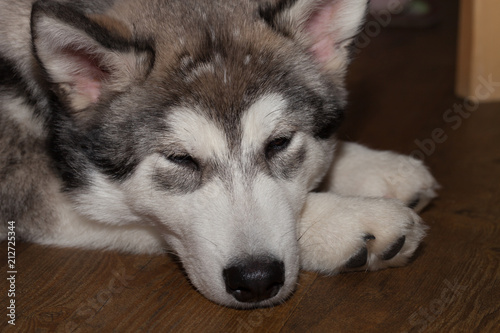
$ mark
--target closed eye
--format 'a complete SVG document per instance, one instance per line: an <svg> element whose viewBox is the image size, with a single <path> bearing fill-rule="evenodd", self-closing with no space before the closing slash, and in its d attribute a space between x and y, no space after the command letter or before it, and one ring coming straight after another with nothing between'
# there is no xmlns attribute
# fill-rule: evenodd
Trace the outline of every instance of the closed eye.
<svg viewBox="0 0 500 333"><path fill-rule="evenodd" d="M168 160L173 163L179 166L189 168L195 170L199 170L199 165L197 161L191 156L187 154L175 154L168 156Z"/></svg>
<svg viewBox="0 0 500 333"><path fill-rule="evenodd" d="M279 137L275 139L274 139L268 143L265 149L265 153L267 158L271 158L278 153L285 150L289 145L291 141L292 137L292 136L288 137Z"/></svg>

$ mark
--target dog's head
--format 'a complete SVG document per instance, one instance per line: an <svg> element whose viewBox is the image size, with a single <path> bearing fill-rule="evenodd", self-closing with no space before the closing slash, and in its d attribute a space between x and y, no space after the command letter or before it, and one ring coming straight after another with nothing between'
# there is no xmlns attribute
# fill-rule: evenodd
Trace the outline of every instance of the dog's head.
<svg viewBox="0 0 500 333"><path fill-rule="evenodd" d="M238 307L269 305L282 301L293 291L298 276L299 260L296 225L308 193L316 188L331 163L334 146L333 134L341 119L345 98L343 79L348 60L348 47L356 34L365 11L366 0L209 1L140 1L119 3L104 12L84 13L70 6L45 2L35 4L32 16L32 30L34 50L55 100L51 123L53 139L52 148L68 192L80 213L103 223L118 225L140 224L153 225L179 256L192 282L207 297L221 304Z"/></svg>

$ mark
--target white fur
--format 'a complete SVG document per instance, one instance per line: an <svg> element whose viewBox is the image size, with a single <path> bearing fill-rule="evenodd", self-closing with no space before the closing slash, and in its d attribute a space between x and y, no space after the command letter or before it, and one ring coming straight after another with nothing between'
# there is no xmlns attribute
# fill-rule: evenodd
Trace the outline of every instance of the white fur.
<svg viewBox="0 0 500 333"><path fill-rule="evenodd" d="M165 246L164 241L151 226L134 224L124 225L119 223L122 218L130 219L130 216L125 216L124 212L119 212L109 205L116 203L108 191L106 195L97 198L87 197L86 199L94 204L100 202L104 205L108 204L107 208L113 211L108 211L102 206L95 211L85 208L83 199L76 205L68 200L60 191L61 185L59 181L54 179L45 190L55 204L54 209L54 220L47 223L57 223L57 227L52 229L51 233L44 234L35 239L36 243L51 245L71 247L80 247L94 249L105 249L126 251L138 253L160 253ZM93 188L96 195L106 187L104 183L101 183L102 188ZM96 217L95 221L81 213ZM109 220L103 220L104 215ZM113 217L111 213L118 213ZM114 194L118 194L116 190ZM99 216L101 212L103 216Z"/></svg>
<svg viewBox="0 0 500 333"><path fill-rule="evenodd" d="M241 120L242 132L242 149L245 151L251 151L257 149L257 146L267 141L273 135L276 137L281 134L275 131L283 130L287 130L287 128L281 128L278 126L284 122L284 114L287 104L286 100L281 96L277 94L269 94L261 97L246 111Z"/></svg>
<svg viewBox="0 0 500 333"><path fill-rule="evenodd" d="M208 120L204 113L195 109L182 108L174 111L166 120L167 124L173 131L172 137L178 146L183 148L189 154L200 157L204 159L212 157L223 159L229 155L229 149L224 132L212 122Z"/></svg>
<svg viewBox="0 0 500 333"><path fill-rule="evenodd" d="M127 199L121 188L113 182L107 179L105 176L95 171L91 174L92 183L89 188L75 197L75 207L78 212L92 220L111 225L126 225L141 223L141 217L131 210L128 204Z"/></svg>
<svg viewBox="0 0 500 333"><path fill-rule="evenodd" d="M94 174L92 186L85 192L78 195L76 203L79 212L87 218L71 216L66 220L76 221L71 228L62 225L67 231L58 235L64 237L58 244L65 244L69 236L79 238L73 243L92 248L95 242L109 248L121 247L138 252L157 252L162 243L149 236L152 226L179 256L194 285L206 296L219 303L241 307L251 305L239 302L226 292L221 272L233 259L253 255L269 255L285 262L286 283L274 298L262 303L270 304L285 297L294 289L299 269L299 250L296 238L296 222L309 187L308 180L315 179L309 172L316 172L315 159L319 158L324 150L314 147L316 141L301 134L296 135L291 150L309 140L310 148L308 166L292 181L279 181L261 173L248 178L247 163L257 154L262 154L269 135L280 128L279 111L275 120L268 123L268 115L284 106L281 98L264 97L249 108L242 122L244 133L239 156L230 156L226 138L216 124L204 117L203 113L188 109L178 109L168 117L171 133L160 139L167 140L180 149L199 159L215 159L231 172L223 179L216 177L195 191L184 194L172 194L155 186L152 175L156 169L176 167L163 155L153 154L145 158L139 165L131 178L120 185L113 185L102 175ZM123 228L122 240L113 237L113 231L117 231ZM97 221L106 223L99 230ZM138 227L139 220L144 226L143 230ZM87 231L80 229L85 223ZM102 235L94 235L99 231Z"/></svg>
<svg viewBox="0 0 500 333"><path fill-rule="evenodd" d="M345 197L330 193L311 193L308 197L299 226L299 240L301 251L301 263L303 268L311 270L317 270L327 273L335 273L342 269L349 259L364 246L365 242L364 236L373 235L376 239L367 241L368 253L368 263L359 269L375 270L388 267L404 265L416 249L425 234L425 228L420 219L411 209L404 206L400 201L380 198ZM396 256L389 260L381 260L383 253L402 236L407 237L402 249Z"/></svg>
<svg viewBox="0 0 500 333"><path fill-rule="evenodd" d="M233 259L248 255L272 255L285 262L287 282L275 299L281 299L294 288L299 266L298 261L298 247L295 237L295 222L299 213L296 203L289 201L295 197L286 193L280 185L263 175L253 179L247 179L238 163L232 163L231 183L227 185L227 179L214 179L196 191L186 194L173 195L158 189L151 182L151 175L155 167L163 167L154 163L155 157L150 157L142 163L132 178L125 183L129 196L127 200L132 209L144 218L147 223L154 226L179 256L194 285L206 296L219 303L241 307L247 305L238 302L226 292L221 271Z"/></svg>
<svg viewBox="0 0 500 333"><path fill-rule="evenodd" d="M246 307L276 304L289 296L297 281L299 267L332 273L342 270L348 260L366 246L368 250L368 260L363 270L403 265L414 252L426 230L417 215L404 206L417 195L425 205L435 194L436 182L421 163L393 153L373 151L355 144L343 143L333 164L334 140L319 140L308 133L292 126L286 114L287 100L283 95L268 94L261 97L244 112L240 123L242 131L240 147L229 147L228 136L216 121L209 119L209 112L196 105L170 110L166 120L168 131L154 138L169 151L151 153L142 159L128 178L122 182L112 181L96 170L87 170L91 184L71 193L71 201L62 190L62 182L54 177L46 189L46 195L52 199L54 220L33 241L43 244L124 250L139 253L161 253L167 244L179 256L193 284L208 298L224 305ZM48 17L43 17L33 26L36 31L35 45L39 56L54 83L67 90L74 109L81 110L98 100L104 89L119 90L139 78L146 54L110 52L83 32ZM299 0L277 21L296 32L298 39L312 49L325 68L342 72L347 63L345 41L353 37L361 22L366 4L365 0ZM226 291L222 272L232 261L249 256L270 256L284 263L286 280L277 295L260 303L241 303ZM155 185L155 172L159 170L182 172L182 167L168 158L170 154L189 155L200 161L214 161L219 169L197 189L175 192ZM291 142L279 158L286 159L286 155L304 149L304 159L293 177L272 177L266 167L265 148L269 141L283 136L292 137ZM8 37L0 39L10 60L21 57L16 63L22 73L27 72L31 62L29 37L25 40L8 29ZM10 99L1 106L6 110L8 119L23 124L33 135L41 135L42 127L28 114L29 108L20 99ZM90 68L73 53L63 52L69 48L99 57L113 77L108 80L93 76L99 68ZM214 61L195 67L187 79L226 69L219 56ZM383 254L403 235L407 241L396 257L383 261ZM19 36L29 36L28 14L24 12L25 20L15 27L25 31ZM320 185L326 173L325 193L310 193ZM0 3L0 8L17 17L19 13ZM2 14L0 23L10 24L11 19ZM231 83L231 77L224 70L224 83ZM248 66L252 57L250 53L242 62ZM315 21L309 18L318 11L322 11ZM366 235L373 235L376 239L366 240ZM187 172L202 172L202 170L183 170ZM187 65L190 59L186 58L182 61ZM5 238L5 228L0 235Z"/></svg>
<svg viewBox="0 0 500 333"><path fill-rule="evenodd" d="M408 156L401 155L388 151L375 151L358 144L345 142L340 146L336 158L337 163L333 164L325 185L328 190L344 195L395 198L407 204L416 199L421 200L415 210L419 211L428 204L430 200L436 196L436 190L440 187L421 161Z"/></svg>

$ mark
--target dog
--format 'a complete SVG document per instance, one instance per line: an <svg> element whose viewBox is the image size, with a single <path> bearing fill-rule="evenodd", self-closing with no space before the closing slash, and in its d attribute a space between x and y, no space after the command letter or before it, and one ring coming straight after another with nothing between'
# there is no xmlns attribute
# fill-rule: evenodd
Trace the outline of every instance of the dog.
<svg viewBox="0 0 500 333"><path fill-rule="evenodd" d="M356 143L340 142L334 138L346 105L345 76L352 44L362 25L367 5L366 0L125 0L65 1L1 0L0 5L0 155L1 237L47 245L158 254L175 251L193 285L207 298L226 307L247 308L270 306L284 301L294 292L300 268L329 274L353 270L373 270L404 265L422 241L427 229L417 214L435 195L438 184L420 160L386 151L375 151ZM9 228L8 221L15 221L15 230Z"/></svg>

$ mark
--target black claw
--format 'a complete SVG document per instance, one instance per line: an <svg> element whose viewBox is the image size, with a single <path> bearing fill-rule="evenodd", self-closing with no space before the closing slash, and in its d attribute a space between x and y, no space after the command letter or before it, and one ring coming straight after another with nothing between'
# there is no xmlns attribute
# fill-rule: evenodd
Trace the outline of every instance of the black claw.
<svg viewBox="0 0 500 333"><path fill-rule="evenodd" d="M406 237L404 236L402 236L382 255L382 259L385 260L389 260L396 256L402 248L405 242Z"/></svg>
<svg viewBox="0 0 500 333"><path fill-rule="evenodd" d="M407 206L412 209L414 209L418 205L420 201L420 197L416 197L416 198L409 202Z"/></svg>
<svg viewBox="0 0 500 333"><path fill-rule="evenodd" d="M345 266L347 268L356 268L364 266L367 262L368 251L366 247L363 247L358 253L348 260L348 261Z"/></svg>

